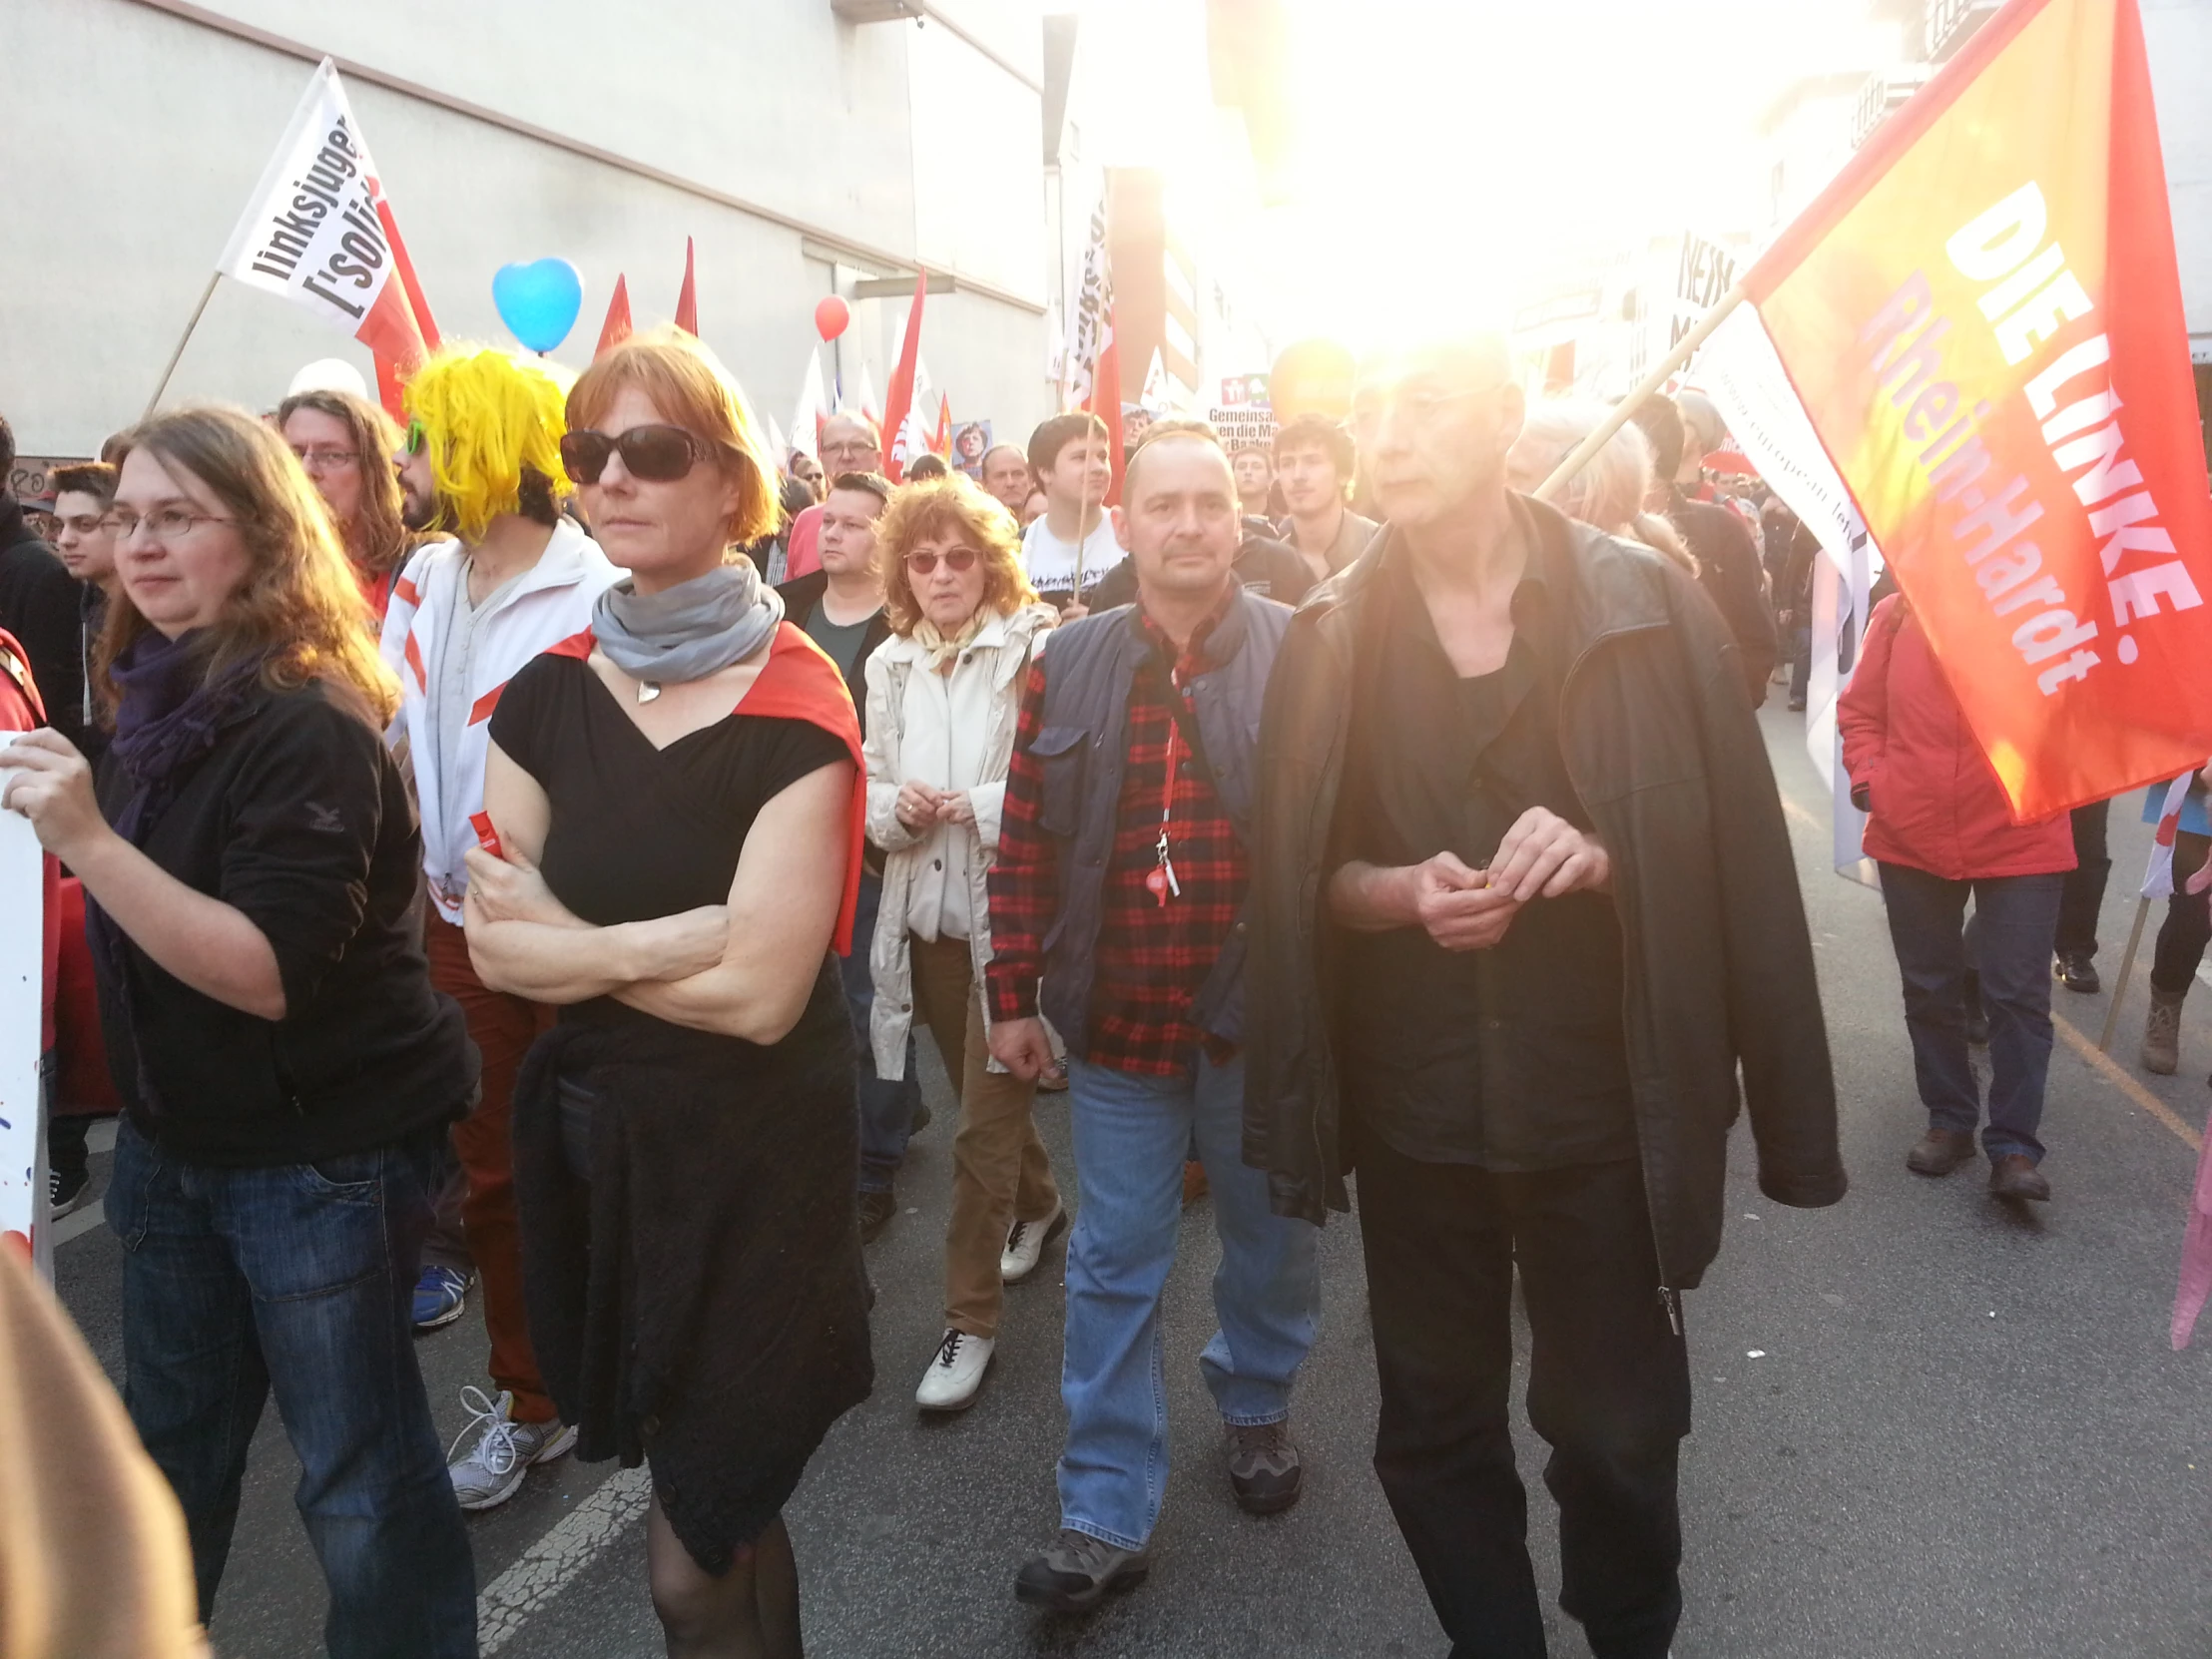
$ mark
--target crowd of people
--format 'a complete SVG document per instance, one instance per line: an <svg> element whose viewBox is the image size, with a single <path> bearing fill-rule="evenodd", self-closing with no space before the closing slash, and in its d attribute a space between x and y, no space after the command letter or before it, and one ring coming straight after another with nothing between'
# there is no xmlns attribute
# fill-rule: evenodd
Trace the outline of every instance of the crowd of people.
<svg viewBox="0 0 2212 1659"><path fill-rule="evenodd" d="M1844 1197L1829 1050L1795 864L1755 711L1781 670L1806 701L1814 536L1759 485L1706 472L1724 432L1702 398L1649 398L1548 505L1528 494L1607 412L1526 400L1500 340L1444 338L1364 364L1347 420L1305 414L1233 455L1204 421L1154 418L1124 456L1095 414L1059 413L963 472L915 464L894 484L867 416L830 415L812 450L775 456L731 376L692 337L665 329L614 345L569 384L541 360L449 343L407 381L403 424L344 391L160 413L55 477L54 550L0 498L0 665L27 668L49 722L5 749L4 795L60 864L59 1061L48 1144L56 1215L86 1202L91 1115L122 1108L104 1214L122 1242L129 1420L181 1505L203 1620L223 1578L253 1428L272 1390L302 1468L297 1504L328 1584L327 1647L339 1656L473 1654L474 1582L462 1512L506 1503L537 1465L569 1453L652 1465L647 1572L671 1655L799 1653L801 1576L782 1516L825 1432L896 1364L929 1413L978 1400L1014 1288L1066 1234L1060 1528L1013 1576L1021 1600L1076 1613L1145 1577L1170 1465L1160 1302L1193 1190L1211 1192L1217 1331L1199 1355L1235 1502L1268 1516L1302 1495L1293 1387L1322 1322L1318 1224L1358 1202L1381 1387L1375 1467L1454 1654L1536 1656L1545 1646L1508 1423L1516 1271L1535 1345L1528 1403L1561 1513L1563 1604L1604 1659L1661 1659L1681 1613L1676 1457L1691 1416L1682 1303L1718 1252L1730 1124L1747 1107L1763 1192L1789 1206ZM2105 810L2016 827L1908 604L1877 607L1839 721L1886 896L1928 1129L1907 1163L1934 1178L1985 1152L1999 1197L2047 1200L2038 1135L2054 982L2092 990ZM940 1341L926 1356L873 1351L866 1249L894 1220L906 1143L927 1124L916 1040L927 1033L956 1098ZM409 1336L460 1319L475 1294L487 1347L460 1440L440 1448ZM2175 1069L2181 1001L2212 931L2203 895L2179 892L2159 941L2144 1065ZM1035 1120L1039 1090L1065 1092L1073 1165L1056 1171ZM2212 845L2199 790L2176 858L2185 875ZM1990 1045L1986 1110L1967 1054Z"/></svg>

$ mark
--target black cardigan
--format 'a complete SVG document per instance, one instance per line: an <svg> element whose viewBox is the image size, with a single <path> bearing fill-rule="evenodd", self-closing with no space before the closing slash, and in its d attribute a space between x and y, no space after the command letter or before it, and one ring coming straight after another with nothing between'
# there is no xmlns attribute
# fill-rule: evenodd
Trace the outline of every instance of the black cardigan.
<svg viewBox="0 0 2212 1659"><path fill-rule="evenodd" d="M477 1064L458 1004L432 989L411 914L421 859L420 837L399 772L370 721L340 693L313 682L293 692L257 692L141 838L142 847L167 873L242 910L271 940L285 995L286 1015L273 1022L226 1005L182 983L127 940L123 950L128 995L96 948L102 1021L111 1070L136 1126L171 1157L242 1168L296 1164L377 1147L461 1114L475 1089ZM103 814L114 823L136 790L124 768L110 762L98 786Z"/></svg>

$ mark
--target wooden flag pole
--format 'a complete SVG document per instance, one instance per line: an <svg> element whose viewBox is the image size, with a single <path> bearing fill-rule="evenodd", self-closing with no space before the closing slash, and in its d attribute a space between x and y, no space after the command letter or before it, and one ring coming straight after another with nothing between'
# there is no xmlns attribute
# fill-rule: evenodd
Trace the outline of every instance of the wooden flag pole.
<svg viewBox="0 0 2212 1659"><path fill-rule="evenodd" d="M1636 409L1686 363L1726 316L1749 297L1745 284L1740 281L1720 297L1707 312L1630 393L1613 406L1605 419L1565 456L1551 474L1533 492L1537 499L1549 500L1554 492L1581 469L1632 417ZM1659 481L1671 486L1673 479Z"/></svg>
<svg viewBox="0 0 2212 1659"><path fill-rule="evenodd" d="M2118 1013L2132 970L2151 900L2147 896L2140 899L2115 983L2107 1014L2098 1044L2099 1053L2108 1052L2114 1033Z"/></svg>
<svg viewBox="0 0 2212 1659"><path fill-rule="evenodd" d="M222 275L219 269L212 273L187 324L141 417L142 421L151 418L163 396L185 349L214 292Z"/></svg>

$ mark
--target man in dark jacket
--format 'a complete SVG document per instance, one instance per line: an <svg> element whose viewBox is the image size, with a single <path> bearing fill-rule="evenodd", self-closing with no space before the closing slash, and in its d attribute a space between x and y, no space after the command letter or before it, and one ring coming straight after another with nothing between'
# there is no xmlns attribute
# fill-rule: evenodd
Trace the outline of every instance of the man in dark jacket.
<svg viewBox="0 0 2212 1659"><path fill-rule="evenodd" d="M0 416L0 628L15 636L43 696L51 724L82 751L85 728L78 585L52 549L27 522L22 506L5 489L16 459L15 437L4 416Z"/></svg>
<svg viewBox="0 0 2212 1659"><path fill-rule="evenodd" d="M1290 612L1243 587L1230 572L1238 535L1231 467L1210 430L1153 431L1129 461L1114 525L1138 574L1139 602L1061 627L1032 666L1020 713L989 896L993 958L986 973L991 1053L1015 1075L1032 1079L1051 1058L1044 1018L1065 1038L1081 1199L1066 1261L1067 1310L1062 1387L1069 1428L1058 1472L1061 1533L1017 1574L1016 1595L1060 1611L1077 1611L1142 1578L1166 1486L1170 1445L1161 1368L1160 1301L1176 1255L1184 1162L1194 1139L1210 1180L1221 1261L1212 1281L1219 1328L1198 1363L1225 1426L1228 1475L1238 1504L1256 1515L1288 1509L1301 1493L1302 1463L1287 1422L1293 1382L1313 1340L1320 1296L1314 1230L1271 1214L1266 1178L1240 1161L1250 835L1258 713Z"/></svg>
<svg viewBox="0 0 2212 1659"><path fill-rule="evenodd" d="M1717 1252L1740 1063L1765 1193L1781 1204L1830 1205L1844 1194L1826 1037L1791 849L1734 645L1713 606L1674 565L1505 490L1504 457L1521 426L1522 401L1503 342L1486 338L1406 352L1363 368L1354 420L1389 528L1292 618L1264 715L1253 870L1245 1157L1269 1173L1276 1210L1316 1222L1348 1204L1344 1175L1356 1162L1382 1401L1375 1465L1455 1652L1521 1656L1545 1651L1508 1425L1511 1285L1517 1259L1533 1335L1530 1420L1554 1447L1546 1478L1561 1507L1563 1603L1601 1659L1662 1659L1680 1611L1676 1449L1690 1422L1680 1299Z"/></svg>
<svg viewBox="0 0 2212 1659"><path fill-rule="evenodd" d="M1729 509L1691 498L1678 475L1695 476L1700 452L1684 447L1692 442L1680 412L1670 399L1656 394L1637 407L1632 417L1644 432L1653 450L1655 479L1666 481L1665 500L1656 504L1682 536L1700 566L1699 581L1726 620L1740 650L1739 664L1755 709L1764 702L1778 653L1775 624L1758 551L1747 525Z"/></svg>

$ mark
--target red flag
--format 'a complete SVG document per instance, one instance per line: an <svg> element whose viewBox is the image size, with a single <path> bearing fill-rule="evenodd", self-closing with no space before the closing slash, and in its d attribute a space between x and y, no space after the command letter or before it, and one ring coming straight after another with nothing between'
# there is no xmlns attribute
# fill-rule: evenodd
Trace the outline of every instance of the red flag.
<svg viewBox="0 0 2212 1659"><path fill-rule="evenodd" d="M2019 821L2028 822L2196 767L2212 747L2212 516L2151 88L2136 0L2011 0L1866 147L1746 276L1744 285L1828 456L1913 605Z"/></svg>
<svg viewBox="0 0 2212 1659"><path fill-rule="evenodd" d="M696 290L695 252L693 239L687 237L686 269L675 311L675 321L677 326L695 337L699 335Z"/></svg>
<svg viewBox="0 0 2212 1659"><path fill-rule="evenodd" d="M926 286L926 271L919 271L909 310L899 357L889 381L881 428L886 437L886 464L890 481L899 482L903 468L903 442L906 417L912 400Z"/></svg>
<svg viewBox="0 0 2212 1659"><path fill-rule="evenodd" d="M634 331L625 276L619 273L594 355L595 360L629 337Z"/></svg>
<svg viewBox="0 0 2212 1659"><path fill-rule="evenodd" d="M1098 350L1090 391L1083 407L1100 416L1106 424L1112 473L1104 504L1111 506L1120 504L1124 472L1122 400L1118 345L1114 327L1114 311L1110 300L1104 317L1103 338Z"/></svg>

